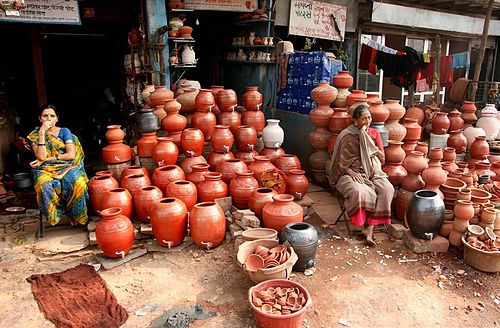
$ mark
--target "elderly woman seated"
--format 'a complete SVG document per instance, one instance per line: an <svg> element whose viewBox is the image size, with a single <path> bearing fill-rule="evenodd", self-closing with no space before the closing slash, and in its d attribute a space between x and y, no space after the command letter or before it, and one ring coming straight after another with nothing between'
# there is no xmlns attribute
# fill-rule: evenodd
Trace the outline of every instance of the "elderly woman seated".
<svg viewBox="0 0 500 328"><path fill-rule="evenodd" d="M336 141L329 171L329 184L343 195L347 213L353 225L358 226L368 226L363 231L366 236L367 244L371 246L375 245L373 238L373 230L375 225L391 223L391 204L395 190L382 170L381 166L385 159L381 137L377 130L369 128L372 120L369 108L363 104L354 109L352 116L353 124L343 130L339 135Z"/></svg>
<svg viewBox="0 0 500 328"><path fill-rule="evenodd" d="M71 133L69 129L57 127L58 117L55 106L50 105L40 107L39 118L41 125L33 130L28 136L31 148L36 156L36 160L30 163L33 170L37 200L41 213L48 218L49 224L54 225L59 222L64 211L71 220L72 224L86 224L88 219L87 212L88 191L87 186L88 179L84 170L84 153L78 138Z"/></svg>

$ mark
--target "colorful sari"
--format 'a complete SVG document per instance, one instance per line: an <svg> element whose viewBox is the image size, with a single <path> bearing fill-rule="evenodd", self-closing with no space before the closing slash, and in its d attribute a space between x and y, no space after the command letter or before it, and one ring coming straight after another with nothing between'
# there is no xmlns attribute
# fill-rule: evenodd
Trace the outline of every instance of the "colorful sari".
<svg viewBox="0 0 500 328"><path fill-rule="evenodd" d="M84 155L82 147L77 137L72 135L75 151L75 159L71 161L60 160L47 162L32 170L33 172L38 205L42 214L48 218L48 222L52 225L56 225L60 220L64 212L72 221L84 225L88 220L87 209L88 195L88 191L87 187L88 179L84 169ZM45 139L45 145L48 158L58 156L66 152L66 146L59 133L59 136L54 136L50 134L46 134ZM32 145L36 145L38 141L38 127L27 136Z"/></svg>

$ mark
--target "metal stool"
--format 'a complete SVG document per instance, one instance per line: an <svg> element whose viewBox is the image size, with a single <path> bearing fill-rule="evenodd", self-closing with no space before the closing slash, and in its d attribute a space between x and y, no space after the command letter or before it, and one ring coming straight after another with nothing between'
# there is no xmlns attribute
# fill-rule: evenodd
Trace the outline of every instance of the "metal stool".
<svg viewBox="0 0 500 328"><path fill-rule="evenodd" d="M335 225L339 222L345 222L349 238L353 237L352 236L351 230L349 224L349 217L348 217L344 203L344 199L341 193L336 189L334 189L334 193L336 198L337 198L339 205L341 209L341 212L335 221L334 224Z"/></svg>

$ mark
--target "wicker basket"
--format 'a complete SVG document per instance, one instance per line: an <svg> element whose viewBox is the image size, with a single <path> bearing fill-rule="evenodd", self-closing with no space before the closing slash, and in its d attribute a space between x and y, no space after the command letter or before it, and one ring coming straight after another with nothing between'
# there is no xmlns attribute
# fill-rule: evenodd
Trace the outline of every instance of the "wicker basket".
<svg viewBox="0 0 500 328"><path fill-rule="evenodd" d="M462 236L462 241L464 245L464 261L469 265L478 270L486 272L500 272L500 252L488 252L480 250L468 244L465 239L465 236Z"/></svg>

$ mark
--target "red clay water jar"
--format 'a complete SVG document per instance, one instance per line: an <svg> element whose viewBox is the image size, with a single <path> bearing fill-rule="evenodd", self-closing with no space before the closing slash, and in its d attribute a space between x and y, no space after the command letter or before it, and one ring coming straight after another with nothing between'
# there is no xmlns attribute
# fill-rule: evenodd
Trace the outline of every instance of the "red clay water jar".
<svg viewBox="0 0 500 328"><path fill-rule="evenodd" d="M383 167L383 171L388 175L388 179L393 186L400 186L403 180L408 174L407 170L403 167L402 162L386 162L386 163ZM288 185L288 180L287 183Z"/></svg>
<svg viewBox="0 0 500 328"><path fill-rule="evenodd" d="M285 152L282 148L278 147L278 148L263 148L259 155L269 157L272 164L275 160L285 154Z"/></svg>
<svg viewBox="0 0 500 328"><path fill-rule="evenodd" d="M278 158L274 161L274 165L283 172L288 175L289 170L301 170L301 164L299 159L295 155L291 154L284 154L284 155Z"/></svg>
<svg viewBox="0 0 500 328"><path fill-rule="evenodd" d="M211 139L211 143L213 148L213 151L221 153L225 152L229 152L234 142L234 137L230 130L228 126L222 125L216 125L214 132Z"/></svg>
<svg viewBox="0 0 500 328"><path fill-rule="evenodd" d="M173 141L171 137L157 137L157 144L153 147L152 151L152 155L154 163L158 167L165 165L172 165L176 163L178 159L178 152L179 154L178 148Z"/></svg>
<svg viewBox="0 0 500 328"><path fill-rule="evenodd" d="M200 89L200 90L196 97L195 98L195 104L196 110L200 111L204 111L206 112L210 110L215 104L215 98L212 93L210 89Z"/></svg>
<svg viewBox="0 0 500 328"><path fill-rule="evenodd" d="M186 126L187 124L187 118L183 115L179 114L179 111L170 111L172 112L168 112L166 116L162 118L161 123L162 130L168 131L169 133L172 132L182 131Z"/></svg>
<svg viewBox="0 0 500 328"><path fill-rule="evenodd" d="M339 71L337 75L335 75L332 79L333 85L338 88L348 88L352 87L353 83L353 77L349 75L349 71Z"/></svg>
<svg viewBox="0 0 500 328"><path fill-rule="evenodd" d="M417 144L415 148L415 151L419 151L423 153L424 155L424 157L426 157L428 152L428 147L427 143L423 142L417 142Z"/></svg>
<svg viewBox="0 0 500 328"><path fill-rule="evenodd" d="M165 197L173 197L178 199L182 201L186 206L189 213L193 207L197 202L197 188L192 182L184 180L172 181L166 188L165 191Z"/></svg>
<svg viewBox="0 0 500 328"><path fill-rule="evenodd" d="M262 187L257 189L251 193L248 203L250 210L254 212L257 217L262 220L262 208L267 204L273 201L273 196L279 194L275 190L266 187Z"/></svg>
<svg viewBox="0 0 500 328"><path fill-rule="evenodd" d="M138 174L134 174L125 176L122 180L120 187L128 190L132 196L133 198L137 192L142 188L147 186L151 186L151 182L149 178L142 173Z"/></svg>
<svg viewBox="0 0 500 328"><path fill-rule="evenodd" d="M236 158L243 160L247 166L254 162L254 157L260 155L254 150L250 151L238 151L236 154Z"/></svg>
<svg viewBox="0 0 500 328"><path fill-rule="evenodd" d="M125 216L130 219L132 218L133 208L132 196L129 191L123 188L116 188L107 191L104 196L101 202L101 208L106 209L112 207L118 207L122 209L121 214Z"/></svg>
<svg viewBox="0 0 500 328"><path fill-rule="evenodd" d="M129 175L139 174L143 174L145 176L149 179L149 173L147 169L143 166L140 166L133 165L125 167L121 173L120 178L120 184L122 184L122 182L123 178Z"/></svg>
<svg viewBox="0 0 500 328"><path fill-rule="evenodd" d="M309 133L308 138L309 142L313 148L313 149L318 150L324 150L328 148L328 142L331 137L334 134L325 128L317 128L315 129Z"/></svg>
<svg viewBox="0 0 500 328"><path fill-rule="evenodd" d="M202 156L195 156L193 157L185 157L180 166L181 168L184 172L187 177L191 172L192 170L192 165L197 164L207 164L207 163L206 159Z"/></svg>
<svg viewBox="0 0 500 328"><path fill-rule="evenodd" d="M300 200L307 192L308 187L309 183L307 178L305 176L305 171L298 169L290 169L287 174L286 193L292 195L296 200Z"/></svg>
<svg viewBox="0 0 500 328"><path fill-rule="evenodd" d="M168 90L166 86L155 86L155 90L149 94L149 100L152 104L155 107L159 106L163 106L166 101L173 98L174 95L172 91Z"/></svg>
<svg viewBox="0 0 500 328"><path fill-rule="evenodd" d="M90 202L92 207L96 213L104 209L102 206L102 200L107 191L120 187L118 183L112 176L106 175L102 176L95 176L90 179L88 185L88 189L90 198Z"/></svg>
<svg viewBox="0 0 500 328"><path fill-rule="evenodd" d="M198 156L202 155L204 146L204 137L202 131L198 129L193 128L183 129L181 136L181 146L183 151L186 156Z"/></svg>
<svg viewBox="0 0 500 328"><path fill-rule="evenodd" d="M231 132L231 133L236 134L236 133L237 128L241 125L241 117L239 113L233 110L234 111L221 111L221 112L217 114L217 124L220 125L224 125L228 126Z"/></svg>
<svg viewBox="0 0 500 328"><path fill-rule="evenodd" d="M347 113L347 109L345 108L334 108L334 112L329 121L329 130L333 132L334 133L340 133L343 129L347 127L352 123L352 119Z"/></svg>
<svg viewBox="0 0 500 328"><path fill-rule="evenodd" d="M309 116L309 120L317 127L324 128L328 128L329 124L330 117L332 116L334 112L332 108L327 105L322 105L310 111Z"/></svg>
<svg viewBox="0 0 500 328"><path fill-rule="evenodd" d="M303 222L303 210L301 206L293 202L294 198L292 195L284 194L279 195L273 195L273 202L267 204L263 207L262 212L264 227L275 229L279 234L288 223L297 222Z"/></svg>
<svg viewBox="0 0 500 328"><path fill-rule="evenodd" d="M202 131L205 141L209 141L214 133L216 124L216 116L210 111L200 111L198 110L192 115L191 120L191 124L192 128L200 129Z"/></svg>
<svg viewBox="0 0 500 328"><path fill-rule="evenodd" d="M152 179L153 185L157 186L164 193L165 189L171 182L181 180L185 180L185 174L183 170L179 166L175 165L167 165L157 168L153 172Z"/></svg>
<svg viewBox="0 0 500 328"><path fill-rule="evenodd" d="M141 136L142 137L137 140L137 152L139 157L152 157L152 150L155 145L156 145L157 141L156 136L156 132L141 132Z"/></svg>
<svg viewBox="0 0 500 328"><path fill-rule="evenodd" d="M450 125L448 130L451 131L460 130L464 128L464 121L461 117L461 113L456 109L452 110L454 111L449 112L448 117L450 121Z"/></svg>
<svg viewBox="0 0 500 328"><path fill-rule="evenodd" d="M229 186L230 196L232 197L232 201L233 205L240 209L245 209L250 208L248 204L251 193L257 189L258 189L259 185L257 181L253 176L253 172L249 171L243 172L236 172L236 176L230 182Z"/></svg>
<svg viewBox="0 0 500 328"><path fill-rule="evenodd" d="M460 154L465 152L467 144L467 140L465 136L463 134L462 130L455 130L450 132L450 135L447 141L447 146L451 147L455 149L457 154Z"/></svg>
<svg viewBox="0 0 500 328"><path fill-rule="evenodd" d="M114 258L122 258L127 254L128 254L132 246L134 238L134 229L132 224L128 217L122 215L122 209L117 207L113 207L102 210L99 214L104 218L96 224L96 238L99 247L107 257Z"/></svg>
<svg viewBox="0 0 500 328"><path fill-rule="evenodd" d="M473 143L471 144L470 151L471 158L476 159L483 159L485 155L486 156L489 155L489 151L490 151L489 145L486 140L486 136L476 136L476 137Z"/></svg>
<svg viewBox="0 0 500 328"><path fill-rule="evenodd" d="M220 111L224 112L233 111L234 109L237 105L237 95L235 91L231 89L223 89L218 92L215 98L216 98L216 102L218 107Z"/></svg>
<svg viewBox="0 0 500 328"><path fill-rule="evenodd" d="M415 151L411 151L410 155L406 157L403 163L404 166L407 171L413 173L419 173L421 172L428 167L428 164L426 160L423 156L422 152Z"/></svg>
<svg viewBox="0 0 500 328"><path fill-rule="evenodd" d="M152 206L158 202L163 197L163 193L158 187L154 186L147 186L142 188L137 192L133 198L134 207L135 209L137 218L141 221L146 223L150 223L150 218Z"/></svg>
<svg viewBox="0 0 500 328"><path fill-rule="evenodd" d="M151 224L155 239L159 245L166 247L173 247L179 245L183 242L187 229L188 217L187 219L188 211L185 204L181 200L174 198L163 198L156 203L151 210Z"/></svg>
<svg viewBox="0 0 500 328"><path fill-rule="evenodd" d="M210 153L208 160L208 162L210 166L210 170L212 171L216 171L217 165L222 161L228 160L230 159L234 159L234 156L232 152L226 152L220 153L215 151Z"/></svg>
<svg viewBox="0 0 500 328"><path fill-rule="evenodd" d="M372 122L385 122L388 118L390 113L388 109L384 105L383 101L379 100L381 101L374 101L370 102L370 109L372 117Z"/></svg>
<svg viewBox="0 0 500 328"><path fill-rule="evenodd" d="M403 144L403 142L396 141L392 140L388 140L388 145L385 149L385 158L386 162L396 163L403 162L406 156L405 152L401 147Z"/></svg>
<svg viewBox="0 0 500 328"><path fill-rule="evenodd" d="M254 172L254 176L260 184L262 174L269 170L276 169L276 168L271 162L269 157L260 155L255 157L254 158L254 162L249 165L248 169Z"/></svg>
<svg viewBox="0 0 500 328"><path fill-rule="evenodd" d="M424 110L418 107L412 107L407 110L405 116L404 115L405 122L407 118L412 119L414 119L417 124L420 125L424 122L425 116Z"/></svg>
<svg viewBox="0 0 500 328"><path fill-rule="evenodd" d="M351 94L348 95L346 99L346 106L349 107L355 104L356 103L356 99L365 100L367 99L367 96L364 90L352 90Z"/></svg>
<svg viewBox="0 0 500 328"><path fill-rule="evenodd" d="M335 87L331 86L328 82L322 81L311 91L311 98L315 101L318 106L324 105L328 105L335 101L337 97L338 93L338 91Z"/></svg>
<svg viewBox="0 0 500 328"><path fill-rule="evenodd" d="M235 136L236 142L236 146L239 150L244 151L249 151L253 150L257 141L257 132L255 128L251 126L245 125L240 125L236 130Z"/></svg>
<svg viewBox="0 0 500 328"><path fill-rule="evenodd" d="M404 140L412 141L416 141L420 140L422 128L417 122L417 119L405 118L403 126L405 127L407 132L405 137Z"/></svg>
<svg viewBox="0 0 500 328"><path fill-rule="evenodd" d="M243 105L247 111L257 111L261 109L263 100L263 96L258 90L258 86L246 86L246 91L243 95Z"/></svg>
<svg viewBox="0 0 500 328"><path fill-rule="evenodd" d="M201 202L212 202L216 199L226 197L228 194L228 187L225 182L221 180L223 174L214 172L209 172L204 175L205 180L197 184L198 196L198 200Z"/></svg>
<svg viewBox="0 0 500 328"><path fill-rule="evenodd" d="M219 162L217 165L216 171L222 174L222 179L225 183L229 185L230 181L236 176L236 172L244 172L248 170L247 166L242 160L238 159L227 159L229 160L224 160Z"/></svg>
<svg viewBox="0 0 500 328"><path fill-rule="evenodd" d="M437 112L436 115L432 121L432 133L439 135L443 135L446 134L449 128L451 123L449 119L448 118L448 113L444 112Z"/></svg>
<svg viewBox="0 0 500 328"><path fill-rule="evenodd" d="M196 163L191 165L192 171L191 173L186 176L186 180L190 181L196 185L202 181L204 181L204 174L208 172L209 172L210 165L207 163Z"/></svg>
<svg viewBox="0 0 500 328"><path fill-rule="evenodd" d="M190 219L190 229L192 238L196 246L203 249L211 249L221 245L225 237L226 225L226 219L222 208L217 204L213 202L201 202L203 203L196 204L191 212Z"/></svg>
<svg viewBox="0 0 500 328"><path fill-rule="evenodd" d="M247 110L241 114L241 124L251 126L255 128L259 136L260 135L261 135L265 127L265 114L261 111L253 111Z"/></svg>

